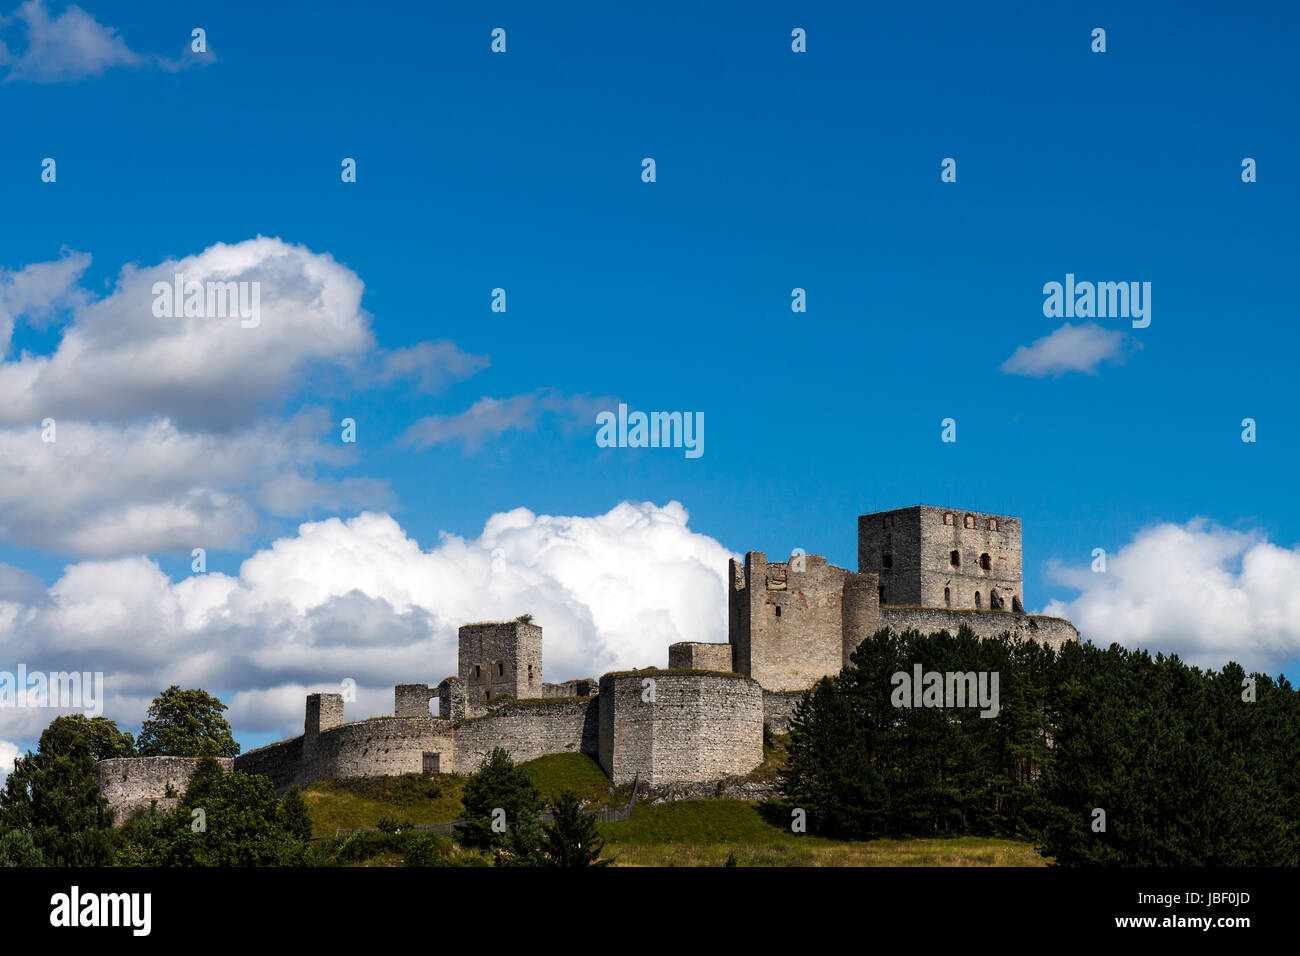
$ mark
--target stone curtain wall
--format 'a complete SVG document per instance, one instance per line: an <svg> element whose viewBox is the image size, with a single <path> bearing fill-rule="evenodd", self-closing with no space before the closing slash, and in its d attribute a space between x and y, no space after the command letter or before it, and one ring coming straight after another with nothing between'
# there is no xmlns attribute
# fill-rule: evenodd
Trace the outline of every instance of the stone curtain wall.
<svg viewBox="0 0 1300 956"><path fill-rule="evenodd" d="M588 697L595 696L598 692L598 681L593 677L565 681L559 684L543 683L543 698L561 698Z"/></svg>
<svg viewBox="0 0 1300 956"><path fill-rule="evenodd" d="M733 646L729 643L680 642L670 645L668 651L668 669L694 669L724 672L731 672L735 670L733 662Z"/></svg>
<svg viewBox="0 0 1300 956"><path fill-rule="evenodd" d="M294 782L300 785L316 780L418 773L423 771L423 753L440 753L443 768L454 762L454 738L451 723L429 717L400 718L379 718L348 724L321 735L316 750L305 750L303 763Z"/></svg>
<svg viewBox="0 0 1300 956"><path fill-rule="evenodd" d="M1008 611L957 611L940 608L911 608L881 607L880 626L899 632L912 628L925 633L947 630L954 635L963 624L967 625L981 638L995 637L1007 632L1018 638L1036 640L1058 649L1065 643L1079 641L1079 632L1067 619L1038 615L1015 614Z"/></svg>
<svg viewBox="0 0 1300 956"><path fill-rule="evenodd" d="M160 813L176 808L199 758L162 756L137 758L115 758L99 761L95 767L96 778L101 792L115 812L115 825L121 825L133 810L139 807L149 807L155 800ZM223 769L229 771L235 763L231 758L217 758ZM173 797L166 796L169 784L175 793Z"/></svg>
<svg viewBox="0 0 1300 956"><path fill-rule="evenodd" d="M600 720L598 758L616 786L632 782L636 777L651 786L716 780L724 777L749 773L762 762L763 690L756 681L734 675L649 670L604 675L598 697ZM644 700L647 679L654 680L654 701Z"/></svg>
<svg viewBox="0 0 1300 956"><path fill-rule="evenodd" d="M804 691L773 691L763 690L763 709L765 722L769 724L774 733L781 734L789 732L790 720L793 715L795 706L803 696Z"/></svg>
<svg viewBox="0 0 1300 956"><path fill-rule="evenodd" d="M483 758L497 745L507 750L516 764L554 753L579 752L595 757L597 753L599 707L595 699L554 698L544 702L508 703L485 716L464 721L455 726L455 772L467 774L477 770Z"/></svg>
<svg viewBox="0 0 1300 956"><path fill-rule="evenodd" d="M269 778L277 794L281 794L298 781L300 768L303 762L303 737L297 737L246 752L235 758L234 769L251 774L258 774Z"/></svg>
<svg viewBox="0 0 1300 956"><path fill-rule="evenodd" d="M594 699L560 698L545 702L508 703L485 716L456 722L430 717L382 717L346 724L320 733L310 745L302 737L264 747L236 758L235 769L269 777L278 792L322 780L423 772L425 754L438 754L440 772L469 773L477 769L483 757L498 745L506 749L517 763L552 753L581 752L597 756L598 710Z"/></svg>

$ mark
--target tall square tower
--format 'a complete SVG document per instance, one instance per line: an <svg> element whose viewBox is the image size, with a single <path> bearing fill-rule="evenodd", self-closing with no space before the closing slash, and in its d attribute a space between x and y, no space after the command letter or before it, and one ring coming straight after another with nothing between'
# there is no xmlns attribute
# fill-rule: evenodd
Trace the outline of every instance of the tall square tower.
<svg viewBox="0 0 1300 956"><path fill-rule="evenodd" d="M507 696L515 700L543 698L542 663L542 630L540 626L519 621L467 624L458 629L458 670L470 700L490 701Z"/></svg>
<svg viewBox="0 0 1300 956"><path fill-rule="evenodd" d="M1021 524L1017 517L930 506L913 507L863 515L858 518L859 572L879 574L879 598L882 605L934 607L961 609L1023 611Z"/></svg>

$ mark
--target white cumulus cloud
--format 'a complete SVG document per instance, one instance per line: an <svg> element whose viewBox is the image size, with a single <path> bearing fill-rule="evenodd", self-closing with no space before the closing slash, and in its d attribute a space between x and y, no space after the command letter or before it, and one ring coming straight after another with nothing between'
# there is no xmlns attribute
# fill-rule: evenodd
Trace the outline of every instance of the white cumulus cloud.
<svg viewBox="0 0 1300 956"><path fill-rule="evenodd" d="M153 696L172 682L224 694L236 730L300 733L304 694L309 690L337 690L346 678L357 682L359 700L348 708L349 719L392 711L392 684L402 681L436 682L457 671L456 629L471 621L510 619L529 612L544 629L544 678L553 682L628 667L666 665L668 644L683 640L726 641L725 579L730 552L713 539L690 530L687 510L675 501L664 506L626 503L592 517L539 515L522 508L494 515L474 539L448 534L425 550L387 514L367 512L350 519L309 522L246 559L236 576L210 572L172 581L153 561L139 557L72 564L39 600L20 588L13 601L0 596L0 642L10 660L26 662L29 671L104 671L107 715L126 727L138 724ZM32 740L53 717L48 712L0 710L0 736Z"/></svg>
<svg viewBox="0 0 1300 956"><path fill-rule="evenodd" d="M1053 568L1057 582L1082 592L1071 601L1051 601L1044 612L1072 619L1086 639L1105 646L1115 641L1127 647L1177 653L1191 664L1216 668L1233 659L1246 668L1273 672L1300 655L1300 591L1294 584L1300 577L1300 549L1281 547L1258 534L1225 529L1200 518L1184 524L1161 523L1145 529L1107 559L1105 573L1094 573L1090 566Z"/></svg>
<svg viewBox="0 0 1300 956"><path fill-rule="evenodd" d="M197 254L147 267L124 266L112 294L79 308L51 355L25 354L0 366L0 424L29 423L47 417L119 421L164 414L186 427L234 427L255 420L268 402L285 396L315 362L356 367L375 345L368 315L360 307L363 285L358 276L331 256L273 238L260 237L231 245L220 242ZM246 328L238 317L222 318L156 315L154 286L157 281L171 285L178 274L188 283L239 282L258 283L261 323Z"/></svg>
<svg viewBox="0 0 1300 956"><path fill-rule="evenodd" d="M390 505L386 481L325 476L323 469L350 466L357 454L337 441L337 424L318 408L285 409L334 373L342 391L406 382L428 392L485 368L489 358L464 352L451 342L420 342L391 351L379 348L361 301L365 286L357 275L331 256L276 238L259 237L146 266L126 265L108 294L97 298L78 285L91 256L66 250L61 259L0 273L0 359L17 323L57 323L57 342L42 353L24 351L0 363L0 541L85 556L235 547L269 515L303 518L320 509L384 508ZM239 316L166 315L155 289L173 288L177 274L185 285L257 288L258 322L249 325Z"/></svg>

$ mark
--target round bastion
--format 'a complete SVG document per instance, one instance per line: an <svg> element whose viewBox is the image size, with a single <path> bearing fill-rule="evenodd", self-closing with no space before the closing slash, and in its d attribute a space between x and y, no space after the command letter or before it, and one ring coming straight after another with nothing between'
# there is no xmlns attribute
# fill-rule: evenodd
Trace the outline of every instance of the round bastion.
<svg viewBox="0 0 1300 956"><path fill-rule="evenodd" d="M606 674L600 679L599 761L616 786L638 780L651 786L683 782L705 782L751 772L763 761L763 689L755 680L736 674L701 671L650 669Z"/></svg>

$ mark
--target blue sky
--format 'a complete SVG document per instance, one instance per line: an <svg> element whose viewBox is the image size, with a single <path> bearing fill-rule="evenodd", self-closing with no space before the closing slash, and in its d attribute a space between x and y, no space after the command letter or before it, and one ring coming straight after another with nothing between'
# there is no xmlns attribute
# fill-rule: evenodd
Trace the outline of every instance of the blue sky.
<svg viewBox="0 0 1300 956"><path fill-rule="evenodd" d="M947 2L894 11L755 3L612 8L606 4L335 5L84 3L84 11L139 56L178 59L200 25L216 60L176 69L140 61L47 83L10 75L0 86L6 126L0 178L6 184L0 267L11 272L74 252L92 256L79 284L92 297L110 296L126 263L150 266L267 235L333 258L365 283L361 303L382 351L447 340L488 367L426 391L405 380L363 388L341 358L300 369L258 407L267 422L310 408L359 423L348 461L311 465L320 480L386 482L340 507L281 508L208 553L208 570L238 576L241 562L310 520L384 511L427 550L445 533L475 539L492 515L523 507L538 515L598 516L624 502L683 503L691 530L736 551L801 549L854 568L856 514L922 502L1021 515L1028 606L1078 598L1049 562L1086 567L1096 547L1115 555L1149 529L1207 519L1197 540L1266 542L1295 567L1297 431L1290 388L1295 373L1297 229L1295 5L1023 3L994 10ZM1120 359L1052 376L1008 374L1005 360L1063 325L1042 312L1044 282L1080 279L1152 283L1151 326L1096 319ZM671 449L597 449L588 410L611 398L639 409L703 412L706 454L694 461ZM461 415L482 399L523 396L524 428L417 448L401 438L422 417ZM1285 595L1253 635L1224 634L1209 659L1243 641L1271 672L1300 673L1300 640ZM114 557L54 546L0 523L0 561L53 585L71 563ZM6 359L53 352L76 315L72 307L43 322L17 321ZM143 549L172 580L189 575L188 549ZM1196 646L1156 629L1142 644L1187 653ZM23 50L23 23L0 26L11 59ZM1248 542L1210 562L1231 579ZM342 157L357 159L357 183L340 182ZM507 53L489 52L492 28L507 30ZM57 183L40 182L42 158L57 159ZM942 158L957 159L957 183L940 182ZM792 28L807 30L807 53L790 51ZM1257 160L1258 182L1241 182L1242 158ZM1090 51L1092 28L1107 30L1107 52ZM807 313L791 313L793 288L807 290ZM957 442L940 442L940 422L956 419ZM495 287L507 290L507 312L488 309ZM642 158L655 158L657 182L641 182ZM1241 441L1244 417L1257 420L1258 441ZM1127 595L1162 585L1133 575ZM1241 588L1247 603L1280 590ZM218 442L239 429L204 424Z"/></svg>

